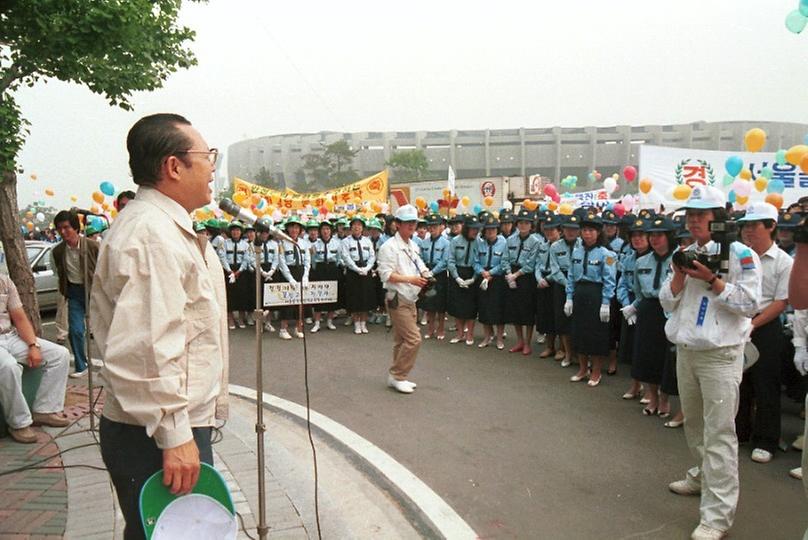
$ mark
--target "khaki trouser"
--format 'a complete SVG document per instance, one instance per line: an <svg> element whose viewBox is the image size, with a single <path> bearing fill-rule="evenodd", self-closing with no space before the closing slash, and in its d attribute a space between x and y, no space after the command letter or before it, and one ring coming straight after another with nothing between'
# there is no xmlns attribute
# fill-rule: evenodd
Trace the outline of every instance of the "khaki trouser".
<svg viewBox="0 0 808 540"><path fill-rule="evenodd" d="M67 339L69 330L68 325L68 314L67 299L62 294L57 292L57 309L55 319L55 323L57 334L56 333L57 340L63 341Z"/></svg>
<svg viewBox="0 0 808 540"><path fill-rule="evenodd" d="M738 443L735 428L735 422L739 401L739 387L743 373L742 346L726 347L704 351L696 351L680 345L677 349L677 375L682 410L686 419L684 429L688 445L692 454L701 463L687 472L690 481L701 485L700 519L702 524L724 531L729 530L733 523L739 495L738 460Z"/></svg>
<svg viewBox="0 0 808 540"><path fill-rule="evenodd" d="M391 318L394 342L393 353L393 363L389 372L396 380L406 380L415 363L416 358L421 342L421 336L417 320L417 309L415 304L406 301L399 294L398 307L394 308L388 307L388 312Z"/></svg>

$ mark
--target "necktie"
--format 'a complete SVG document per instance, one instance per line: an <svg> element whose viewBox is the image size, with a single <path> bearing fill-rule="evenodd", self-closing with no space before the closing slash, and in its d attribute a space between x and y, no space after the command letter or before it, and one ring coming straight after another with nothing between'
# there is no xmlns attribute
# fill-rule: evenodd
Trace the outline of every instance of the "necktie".
<svg viewBox="0 0 808 540"><path fill-rule="evenodd" d="M468 265L470 255L471 245L472 245L470 241L467 241L465 257L464 265L467 267Z"/></svg>
<svg viewBox="0 0 808 540"><path fill-rule="evenodd" d="M582 277L586 277L586 273L590 248L585 248L584 256L583 260Z"/></svg>
<svg viewBox="0 0 808 540"><path fill-rule="evenodd" d="M550 248L548 247L547 255L546 257L545 266L543 274L546 275L544 276L549 275L550 265Z"/></svg>
<svg viewBox="0 0 808 540"><path fill-rule="evenodd" d="M515 263L518 265L523 248L524 240L525 242L526 237L522 237L520 236L519 241L520 239L520 242Z"/></svg>
<svg viewBox="0 0 808 540"><path fill-rule="evenodd" d="M238 243L234 241L233 244L233 263L232 263L234 266L238 264L237 258L238 252Z"/></svg>
<svg viewBox="0 0 808 540"><path fill-rule="evenodd" d="M667 258L667 253L665 256L661 257L655 253L656 267L653 282L653 286L654 290L659 289L660 285L662 269L662 265L663 261Z"/></svg>
<svg viewBox="0 0 808 540"><path fill-rule="evenodd" d="M358 257L359 257L358 262L358 266L362 269L365 265L363 252L360 239L355 239L357 245Z"/></svg>
<svg viewBox="0 0 808 540"><path fill-rule="evenodd" d="M269 257L268 242L265 242L263 245L264 263L267 264L269 263Z"/></svg>
<svg viewBox="0 0 808 540"><path fill-rule="evenodd" d="M324 246L324 263L327 264L328 262L328 241L324 241L326 242L323 242Z"/></svg>
<svg viewBox="0 0 808 540"><path fill-rule="evenodd" d="M294 255L294 259L295 263L294 266L299 266L300 264L300 254L298 250L297 249L296 250L294 245L293 244L292 248Z"/></svg>
<svg viewBox="0 0 808 540"><path fill-rule="evenodd" d="M488 257L487 261L486 270L490 270L491 266L493 251L493 244L489 243Z"/></svg>
<svg viewBox="0 0 808 540"><path fill-rule="evenodd" d="M430 251L430 256L429 265L431 269L434 265L434 253L436 241L437 240L433 238Z"/></svg>

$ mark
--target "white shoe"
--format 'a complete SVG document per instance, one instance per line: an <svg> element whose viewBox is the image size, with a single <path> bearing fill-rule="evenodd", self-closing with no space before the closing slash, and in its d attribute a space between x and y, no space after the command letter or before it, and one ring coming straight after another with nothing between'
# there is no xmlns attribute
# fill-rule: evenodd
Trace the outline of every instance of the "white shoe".
<svg viewBox="0 0 808 540"><path fill-rule="evenodd" d="M564 368L569 367L571 364L571 360L565 358L565 359L561 361L561 367Z"/></svg>
<svg viewBox="0 0 808 540"><path fill-rule="evenodd" d="M229 326L229 330L235 330L236 328L235 324L230 324Z"/></svg>
<svg viewBox="0 0 808 540"><path fill-rule="evenodd" d="M542 344L545 342L546 338L547 337L543 334L537 334L536 341L537 343Z"/></svg>
<svg viewBox="0 0 808 540"><path fill-rule="evenodd" d="M388 373L388 382L387 380L388 387L394 388L397 391L401 393L409 394L413 393L414 389L413 385L407 381L400 381L395 379L390 375Z"/></svg>
<svg viewBox="0 0 808 540"><path fill-rule="evenodd" d="M244 329L242 328L246 328L246 326L244 322L243 321L239 321L237 324L239 328Z"/></svg>
<svg viewBox="0 0 808 540"><path fill-rule="evenodd" d="M798 451L802 451L803 450L804 442L804 435L800 435L792 444L792 448Z"/></svg>
<svg viewBox="0 0 808 540"><path fill-rule="evenodd" d="M313 320L311 317L306 317L305 319L305 323L308 324L312 324Z"/></svg>
<svg viewBox="0 0 808 540"><path fill-rule="evenodd" d="M264 324L264 329L267 331L271 332L275 332L275 327L268 321L267 320Z"/></svg>
<svg viewBox="0 0 808 540"><path fill-rule="evenodd" d="M291 340L292 339L287 329L281 329L278 334L281 339L287 340Z"/></svg>
<svg viewBox="0 0 808 540"><path fill-rule="evenodd" d="M326 325L329 330L336 330L337 328L334 324L332 319L328 319Z"/></svg>
<svg viewBox="0 0 808 540"><path fill-rule="evenodd" d="M385 319L385 326L388 328L392 327L392 321L389 315L387 315Z"/></svg>
<svg viewBox="0 0 808 540"><path fill-rule="evenodd" d="M362 332L361 323L359 322L355 322L354 325L354 334L358 335L363 333Z"/></svg>
<svg viewBox="0 0 808 540"><path fill-rule="evenodd" d="M353 321L352 320L350 317L348 317L343 325L347 327L351 325Z"/></svg>
<svg viewBox="0 0 808 540"><path fill-rule="evenodd" d="M766 450L760 448L756 448L752 451L751 458L754 462L763 464L768 463L772 460L773 454Z"/></svg>
<svg viewBox="0 0 808 540"><path fill-rule="evenodd" d="M691 535L691 540L721 540L726 536L726 532L721 530L712 528L707 526L701 523L693 532Z"/></svg>
<svg viewBox="0 0 808 540"><path fill-rule="evenodd" d="M701 492L701 487L697 484L689 479L685 479L670 483L668 487L670 491L678 495L689 496L699 495Z"/></svg>
<svg viewBox="0 0 808 540"><path fill-rule="evenodd" d="M361 324L361 332L364 334L368 334L369 332L367 327L367 323L364 321L362 321Z"/></svg>
<svg viewBox="0 0 808 540"><path fill-rule="evenodd" d="M70 379L71 378L76 379L84 377L87 373L87 369L86 367L83 371L75 372L69 374Z"/></svg>
<svg viewBox="0 0 808 540"><path fill-rule="evenodd" d="M427 317L423 317L420 322L421 326L426 326L428 322L426 318Z"/></svg>
<svg viewBox="0 0 808 540"><path fill-rule="evenodd" d="M310 331L312 333L317 333L320 329L320 323L318 320L312 327Z"/></svg>
<svg viewBox="0 0 808 540"><path fill-rule="evenodd" d="M247 319L247 325L250 326L254 326L255 324L255 322L252 316L250 314Z"/></svg>
<svg viewBox="0 0 808 540"><path fill-rule="evenodd" d="M793 469L792 468L789 472L789 476L798 480L802 481L803 479L803 474L801 466Z"/></svg>
<svg viewBox="0 0 808 540"><path fill-rule="evenodd" d="M303 332L299 330L295 330L295 333L296 337L301 339L304 338L304 334Z"/></svg>

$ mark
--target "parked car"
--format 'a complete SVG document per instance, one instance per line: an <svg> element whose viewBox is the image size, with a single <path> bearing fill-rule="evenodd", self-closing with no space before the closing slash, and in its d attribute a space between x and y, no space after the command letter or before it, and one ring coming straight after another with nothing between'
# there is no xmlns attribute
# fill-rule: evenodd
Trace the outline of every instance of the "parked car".
<svg viewBox="0 0 808 540"><path fill-rule="evenodd" d="M51 251L57 244L40 241L25 241L27 258L33 272L40 311L56 309L58 290L58 279L51 263ZM0 244L0 272L8 274L4 250Z"/></svg>

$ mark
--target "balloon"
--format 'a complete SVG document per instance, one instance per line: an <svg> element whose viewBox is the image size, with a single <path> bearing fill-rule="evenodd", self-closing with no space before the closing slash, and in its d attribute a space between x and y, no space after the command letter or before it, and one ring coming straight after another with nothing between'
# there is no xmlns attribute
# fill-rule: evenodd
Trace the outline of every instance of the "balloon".
<svg viewBox="0 0 808 540"><path fill-rule="evenodd" d="M773 173L772 169L768 167L765 167L761 170L760 175L768 180L771 180Z"/></svg>
<svg viewBox="0 0 808 540"><path fill-rule="evenodd" d="M773 193L782 194L785 189L785 185L783 181L778 179L774 179L769 182L767 188L767 193Z"/></svg>
<svg viewBox="0 0 808 540"><path fill-rule="evenodd" d="M548 210L553 211L559 210L558 209L559 207L557 202L555 201L551 201L551 202L547 204L547 206Z"/></svg>
<svg viewBox="0 0 808 540"><path fill-rule="evenodd" d="M806 17L808 17L808 4L805 0L801 0L799 6L799 10L802 15Z"/></svg>
<svg viewBox="0 0 808 540"><path fill-rule="evenodd" d="M551 200L555 202L556 204L560 203L561 199L559 195L557 194L555 194L555 195L551 197Z"/></svg>
<svg viewBox="0 0 808 540"><path fill-rule="evenodd" d="M783 196L778 193L769 193L765 198L765 202L771 204L780 210L784 202Z"/></svg>
<svg viewBox="0 0 808 540"><path fill-rule="evenodd" d="M75 203L76 201L77 203L78 197L75 195L71 195L70 197L70 201Z"/></svg>
<svg viewBox="0 0 808 540"><path fill-rule="evenodd" d="M622 203L616 203L613 208L613 210L617 216L618 217L622 218L625 214L626 213L626 209L623 205Z"/></svg>
<svg viewBox="0 0 808 540"><path fill-rule="evenodd" d="M557 190L555 186L552 184L546 184L543 189L543 193L547 196L552 198L554 196L553 195L557 194Z"/></svg>
<svg viewBox="0 0 808 540"><path fill-rule="evenodd" d="M727 196L728 202L735 204L734 203L736 202L737 196L734 190L731 190L728 194L728 198Z"/></svg>
<svg viewBox="0 0 808 540"><path fill-rule="evenodd" d="M483 200L484 205L488 208L490 208L494 203L494 198L490 196L486 196Z"/></svg>
<svg viewBox="0 0 808 540"><path fill-rule="evenodd" d="M746 205L747 204L749 200L749 196L747 196L737 195L736 199L736 203L740 206L742 207Z"/></svg>
<svg viewBox="0 0 808 540"><path fill-rule="evenodd" d="M425 199L421 197L416 197L415 202L415 204L417 208L422 210L426 208L427 204Z"/></svg>
<svg viewBox="0 0 808 540"><path fill-rule="evenodd" d="M381 211L381 204L377 201L372 201L371 204L371 209L376 213L382 212Z"/></svg>
<svg viewBox="0 0 808 540"><path fill-rule="evenodd" d="M764 192L768 184L768 180L764 177L760 176L762 177L759 177L755 180L754 185L755 189L759 192Z"/></svg>
<svg viewBox="0 0 808 540"><path fill-rule="evenodd" d="M473 208L473 213L475 214L479 214L482 210L482 206L481 208L480 204L475 204Z"/></svg>
<svg viewBox="0 0 808 540"><path fill-rule="evenodd" d="M627 212L631 212L635 205L635 200L633 196L631 195L625 195L622 199L621 201L623 205L623 206Z"/></svg>
<svg viewBox="0 0 808 540"><path fill-rule="evenodd" d="M740 178L741 178L745 180L750 180L752 176L751 171L748 169L742 169L739 174Z"/></svg>
<svg viewBox="0 0 808 540"><path fill-rule="evenodd" d="M34 224L30 221L26 223L26 226L29 231L33 230L34 226Z"/></svg>
<svg viewBox="0 0 808 540"><path fill-rule="evenodd" d="M558 207L558 213L562 215L571 215L573 212L573 208L571 204L566 203L562 204Z"/></svg>
<svg viewBox="0 0 808 540"><path fill-rule="evenodd" d="M439 205L437 201L432 201L429 206L432 212L438 212L439 208Z"/></svg>
<svg viewBox="0 0 808 540"><path fill-rule="evenodd" d="M619 180L619 175L618 173L614 173L611 177L615 180Z"/></svg>
<svg viewBox="0 0 808 540"><path fill-rule="evenodd" d="M101 192L105 195L109 196L113 196L115 192L115 188L113 184L107 181L105 181L101 183L99 187Z"/></svg>
<svg viewBox="0 0 808 540"><path fill-rule="evenodd" d="M808 153L806 153L803 157L800 162L800 168L802 172L808 174Z"/></svg>
<svg viewBox="0 0 808 540"><path fill-rule="evenodd" d="M723 184L724 186L728 186L734 183L736 178L729 174L725 174L723 178Z"/></svg>
<svg viewBox="0 0 808 540"><path fill-rule="evenodd" d="M106 211L109 210L110 207L108 203L106 202L105 202L101 204L102 208L102 209Z"/></svg>
<svg viewBox="0 0 808 540"><path fill-rule="evenodd" d="M312 208L311 212L312 216L316 216L319 215L319 210L316 208Z"/></svg>
<svg viewBox="0 0 808 540"><path fill-rule="evenodd" d="M443 198L444 200L448 200L451 196L451 190L448 188L444 188L442 191Z"/></svg>
<svg viewBox="0 0 808 540"><path fill-rule="evenodd" d="M767 135L761 128L753 128L746 132L744 139L744 142L747 150L751 152L758 152L765 146Z"/></svg>
<svg viewBox="0 0 808 540"><path fill-rule="evenodd" d="M319 212L324 215L328 214L329 210L328 209L324 204L323 206L319 208Z"/></svg>
<svg viewBox="0 0 808 540"><path fill-rule="evenodd" d="M468 196L464 196L461 198L461 202L462 206L467 208L470 204L470 199Z"/></svg>
<svg viewBox="0 0 808 540"><path fill-rule="evenodd" d="M104 201L104 196L101 192L95 191L97 192L93 192L92 197L93 201L94 201L99 204L103 203Z"/></svg>
<svg viewBox="0 0 808 540"><path fill-rule="evenodd" d="M326 207L328 211L332 211L334 209L335 205L334 201L331 199L327 199L325 202L325 207Z"/></svg>
<svg viewBox="0 0 808 540"><path fill-rule="evenodd" d="M734 177L738 175L741 171L743 167L743 161L740 157L736 156L730 156L726 161L725 166L727 173Z"/></svg>
<svg viewBox="0 0 808 540"><path fill-rule="evenodd" d="M34 214L31 210L27 210L29 211L26 211L25 215L27 218L31 218L35 215Z"/></svg>
<svg viewBox="0 0 808 540"><path fill-rule="evenodd" d="M32 181L36 181L37 180L37 176L36 174L32 174L31 173L30 178Z"/></svg>
<svg viewBox="0 0 808 540"><path fill-rule="evenodd" d="M786 150L781 150L776 151L776 160L779 165L785 165L787 161L786 158L786 154L787 154Z"/></svg>
<svg viewBox="0 0 808 540"><path fill-rule="evenodd" d="M450 217L456 216L457 214L457 209L455 208L451 208L450 207L449 212Z"/></svg>
<svg viewBox="0 0 808 540"><path fill-rule="evenodd" d="M46 188L45 191L46 196L54 196L54 190L51 188Z"/></svg>
<svg viewBox="0 0 808 540"><path fill-rule="evenodd" d="M651 180L647 178L644 178L640 180L639 184L639 188L640 192L644 194L648 194L651 190L653 186L653 184Z"/></svg>
<svg viewBox="0 0 808 540"><path fill-rule="evenodd" d="M733 189L739 197L748 197L751 193L752 187L752 183L744 180L737 180L733 185Z"/></svg>
<svg viewBox="0 0 808 540"><path fill-rule="evenodd" d="M93 204L90 209L91 213L96 214L100 213L100 209L98 205Z"/></svg>
<svg viewBox="0 0 808 540"><path fill-rule="evenodd" d="M689 185L685 184L680 184L675 187L673 191L673 195L674 199L681 201L687 200L691 196L692 189Z"/></svg>
<svg viewBox="0 0 808 540"><path fill-rule="evenodd" d="M110 210L110 216L113 218L117 217L118 213L118 211L114 208Z"/></svg>
<svg viewBox="0 0 808 540"><path fill-rule="evenodd" d="M808 145L795 145L786 151L785 158L787 162L793 165L798 166L806 153L808 153Z"/></svg>
<svg viewBox="0 0 808 540"><path fill-rule="evenodd" d="M514 209L513 208L513 204L511 201L507 200L503 203L503 209L510 210Z"/></svg>
<svg viewBox="0 0 808 540"><path fill-rule="evenodd" d="M801 13L801 9L797 9L790 12L787 16L785 22L787 29L794 34L798 34L802 32L808 22L808 17L807 17Z"/></svg>
<svg viewBox="0 0 808 540"><path fill-rule="evenodd" d="M610 194L614 192L617 188L617 182L615 178L613 177L609 177L611 178L607 178L604 182L604 188L608 194Z"/></svg>
<svg viewBox="0 0 808 540"><path fill-rule="evenodd" d="M241 192L237 192L233 195L232 199L235 203L241 205L245 202L248 197L247 193Z"/></svg>
<svg viewBox="0 0 808 540"><path fill-rule="evenodd" d="M628 182L632 182L636 179L637 171L635 167L629 165L629 166L624 167L622 172L624 177Z"/></svg>

